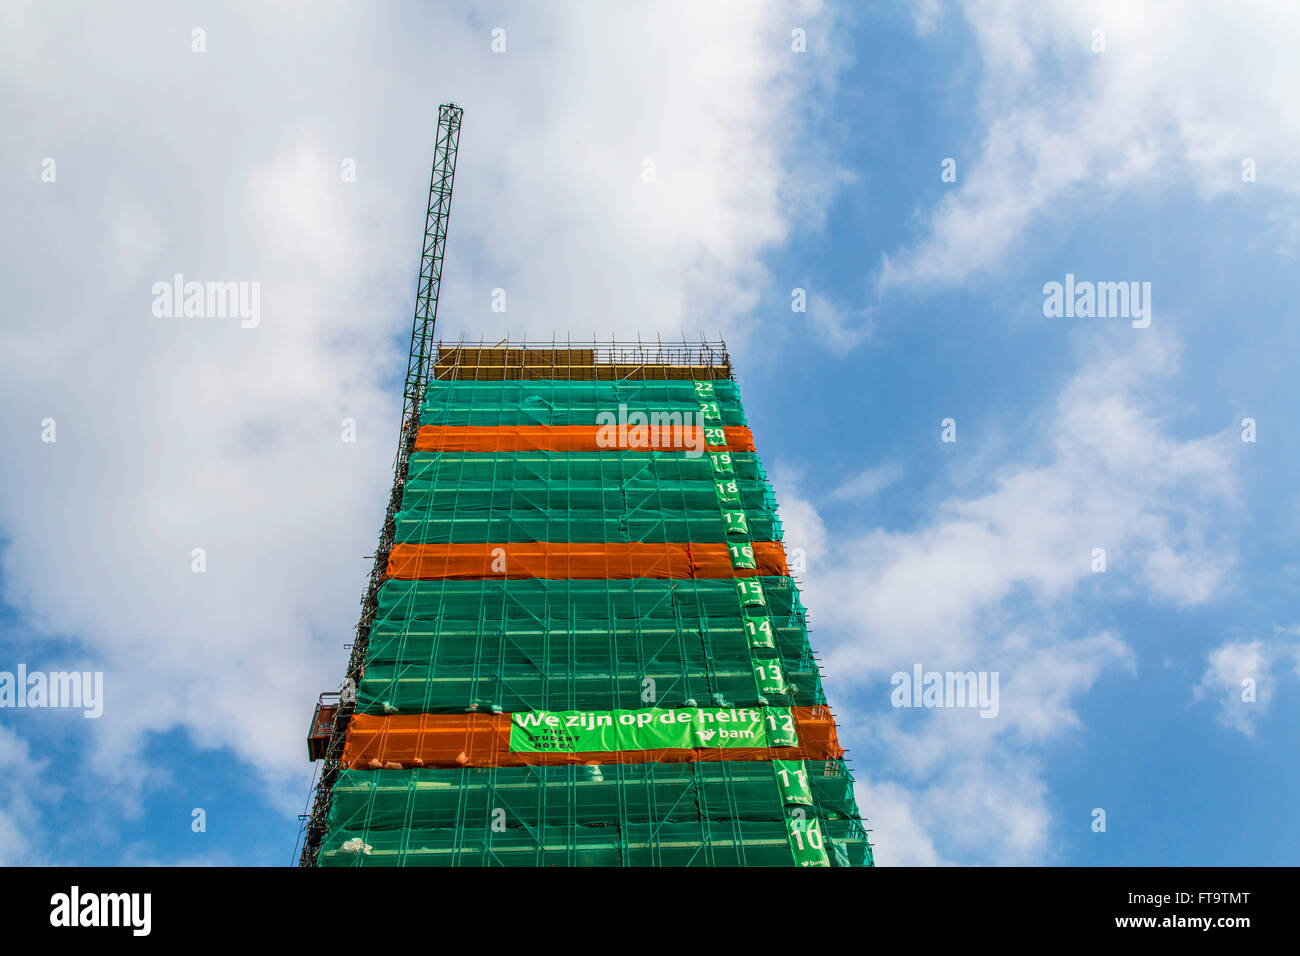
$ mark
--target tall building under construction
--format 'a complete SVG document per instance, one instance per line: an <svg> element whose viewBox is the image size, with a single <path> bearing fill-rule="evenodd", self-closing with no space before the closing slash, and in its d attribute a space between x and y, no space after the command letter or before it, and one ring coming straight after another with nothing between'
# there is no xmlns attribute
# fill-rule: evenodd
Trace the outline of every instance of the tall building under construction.
<svg viewBox="0 0 1300 956"><path fill-rule="evenodd" d="M723 342L438 344L432 337L460 119L459 109L442 107L393 494L342 692L323 696L308 739L314 756L323 762L300 862L320 866L779 866L871 865L872 855L809 640L804 609L784 554L781 525Z"/></svg>

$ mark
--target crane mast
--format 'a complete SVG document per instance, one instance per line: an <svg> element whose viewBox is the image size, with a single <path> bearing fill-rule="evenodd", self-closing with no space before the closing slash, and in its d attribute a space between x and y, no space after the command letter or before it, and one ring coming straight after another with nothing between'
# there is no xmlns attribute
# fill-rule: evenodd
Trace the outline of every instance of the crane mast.
<svg viewBox="0 0 1300 956"><path fill-rule="evenodd" d="M418 412L429 370L458 146L463 110L451 103L440 106L421 261L404 394L403 425L403 438Z"/></svg>
<svg viewBox="0 0 1300 956"><path fill-rule="evenodd" d="M309 735L309 748L315 736L320 739L324 760L315 791L311 811L304 817L304 837L299 866L314 866L326 830L332 791L338 776L348 725L355 707L355 690L361 678L380 589L387 575L387 566L395 535L395 517L400 504L419 421L419 410L431 371L432 349L463 109L451 103L440 105L406 377L404 384L402 423L394 469L394 479L386 514L350 652L347 673L341 691L321 695Z"/></svg>

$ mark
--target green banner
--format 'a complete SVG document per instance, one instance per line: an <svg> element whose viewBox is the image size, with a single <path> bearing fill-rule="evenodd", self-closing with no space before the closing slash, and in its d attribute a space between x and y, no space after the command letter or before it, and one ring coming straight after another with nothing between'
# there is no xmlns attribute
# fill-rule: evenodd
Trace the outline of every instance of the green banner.
<svg viewBox="0 0 1300 956"><path fill-rule="evenodd" d="M765 606L765 598L761 581L756 580L740 580L735 583L741 605L745 607L757 605Z"/></svg>
<svg viewBox="0 0 1300 956"><path fill-rule="evenodd" d="M812 793L804 761L778 760L773 761L773 767L784 804L799 804L813 806Z"/></svg>
<svg viewBox="0 0 1300 956"><path fill-rule="evenodd" d="M761 606L757 608L743 607L744 628L751 648L771 648L775 647L774 638L774 632L768 615L765 609Z"/></svg>
<svg viewBox="0 0 1300 956"><path fill-rule="evenodd" d="M733 479L728 481L714 481L716 491L719 502L723 504L736 504L740 503L740 499L739 484L737 480Z"/></svg>
<svg viewBox="0 0 1300 956"><path fill-rule="evenodd" d="M791 709L783 707L750 708L699 708L592 711L533 711L517 712L511 715L510 751L536 753L554 752L567 753L607 752L629 750L797 746Z"/></svg>
<svg viewBox="0 0 1300 956"><path fill-rule="evenodd" d="M749 528L745 511L741 510L723 510L722 516L725 532L731 534L749 534Z"/></svg>
<svg viewBox="0 0 1300 956"><path fill-rule="evenodd" d="M798 740L792 712L788 707L769 706L765 708L766 712L765 721L769 747L797 746Z"/></svg>
<svg viewBox="0 0 1300 956"><path fill-rule="evenodd" d="M765 660L752 660L753 671L760 693L784 694L786 690L786 685L779 661L775 659L767 659Z"/></svg>
<svg viewBox="0 0 1300 956"><path fill-rule="evenodd" d="M733 569L756 569L756 561L752 544L746 544L742 545L730 543L727 546L731 558Z"/></svg>
<svg viewBox="0 0 1300 956"><path fill-rule="evenodd" d="M827 867L831 865L825 846L825 840L817 817L809 817L800 808L796 808L786 819L787 831L796 865L800 866Z"/></svg>

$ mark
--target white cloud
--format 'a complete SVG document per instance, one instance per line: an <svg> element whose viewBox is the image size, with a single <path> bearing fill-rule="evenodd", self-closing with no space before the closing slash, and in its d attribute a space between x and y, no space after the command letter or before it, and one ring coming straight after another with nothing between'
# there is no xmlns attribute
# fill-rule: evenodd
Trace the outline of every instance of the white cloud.
<svg viewBox="0 0 1300 956"><path fill-rule="evenodd" d="M595 3L502 13L509 52L492 54L488 25L470 4L414 12L260 6L252 18L219 8L206 14L207 53L192 53L187 13L8 5L0 35L0 108L7 229L0 264L7 295L0 335L0 452L7 472L0 507L4 591L33 647L54 655L65 637L106 674L104 718L76 724L92 764L125 814L167 773L144 758L147 734L181 728L202 748L228 747L257 771L286 814L300 810L309 772L302 737L314 695L340 679L387 493L438 101L455 98L466 108L440 315L441 330L485 336L698 331L704 315L742 341L753 329L737 324L768 281L760 257L799 224L817 221L842 174L804 144L796 104L833 83L839 64L827 50L835 21L817 2L618 7ZM181 272L190 280L261 282L261 325L249 330L219 319L156 319L150 311L152 284ZM809 30L809 53L790 52L791 21ZM507 288L509 312L490 312L490 290ZM57 182L40 182L40 158L57 159ZM207 573L191 573L191 549L206 548ZM57 420L57 443L41 443L41 421ZM11 833L27 824L23 805L10 804ZM340 441L342 419L356 420L357 443ZM356 159L357 182L341 181L343 159ZM657 182L642 182L643 159L654 160Z"/></svg>
<svg viewBox="0 0 1300 956"><path fill-rule="evenodd" d="M45 771L50 761L34 757L29 744L10 728L0 725L0 866L41 865L47 862L46 849L40 823L41 807L57 803L61 791L45 780Z"/></svg>
<svg viewBox="0 0 1300 956"><path fill-rule="evenodd" d="M490 336L512 332L608 335L614 329L675 333L685 328L727 331L739 346L757 328L734 321L754 306L768 278L758 256L797 226L814 225L845 175L803 137L790 137L787 123L812 99L798 96L826 85L839 64L826 49L833 21L819 2L790 5L691 5L633 10L600 4L561 7L551 32L568 36L567 43L534 51L529 33L515 27L519 45L480 73L485 109L468 103L462 144L463 184L453 215L460 242L452 252L447 316L457 326ZM810 53L790 53L790 22L807 23ZM508 313L490 312L489 291L500 286L508 291ZM545 95L518 95L520 84L535 86ZM479 247L485 257L460 258L466 247ZM831 338L850 334L828 319ZM645 161L653 162L654 182L644 182Z"/></svg>
<svg viewBox="0 0 1300 956"><path fill-rule="evenodd" d="M1064 734L1081 729L1075 703L1109 672L1136 672L1135 636L1080 627L1070 609L1085 588L1191 607L1224 593L1236 558L1228 519L1237 503L1233 432L1193 439L1172 437L1151 404L1149 394L1176 366L1176 350L1167 335L1125 337L1129 351L1103 347L1062 390L1055 408L1039 420L1031 453L989 466L989 487L938 502L929 518L906 533L838 527L834 533L798 488L798 476L774 471L788 543L808 551L807 598L846 741L870 741L888 765L871 767L871 783L903 827L903 861L1033 862L1048 852L1049 816L1036 755ZM919 664L928 670L991 671L1000 676L1000 707L997 719L983 719L973 710L896 710L889 707L889 675ZM1108 558L1104 575L1092 571L1092 551L1103 546ZM863 810L883 832L887 828L868 803ZM896 807L910 798L911 806L900 819ZM982 847L969 842L979 832Z"/></svg>
<svg viewBox="0 0 1300 956"><path fill-rule="evenodd" d="M837 487L831 494L832 500L841 500L854 501L869 498L901 479L904 473L903 467L896 462L887 462L876 467L865 470Z"/></svg>
<svg viewBox="0 0 1300 956"><path fill-rule="evenodd" d="M939 502L933 520L909 533L869 531L859 536L828 538L823 527L801 524L798 510L782 511L791 542L809 552L811 602L819 611L819 623L898 635L898 643L846 641L835 649L830 663L842 677L889 666L898 647L927 659L942 654L959 660L972 649L965 643L982 613L1023 587L1045 601L1064 597L1091 576L1092 549L1105 548L1109 587L1147 589L1177 604L1197 604L1222 585L1234 561L1231 545L1214 537L1210 520L1218 506L1235 501L1231 433L1181 441L1166 434L1138 383L1169 369L1175 352L1168 338L1146 335L1126 354L1116 351L1086 367L1062 392L1053 415L1040 421L1034 456L1047 449L1048 461L1039 464L1029 456L986 469L991 487L983 493ZM797 487L778 488L778 500L788 502L800 495Z"/></svg>
<svg viewBox="0 0 1300 956"><path fill-rule="evenodd" d="M1296 634L1298 629L1280 630L1275 640L1228 641L1213 650L1208 656L1207 668L1200 681L1193 689L1193 697L1199 701L1212 701L1218 704L1216 717L1220 723L1249 737L1254 736L1256 724L1267 712L1277 689L1279 678L1273 674L1275 666L1290 662L1294 667L1293 676L1300 676L1300 646L1282 636Z"/></svg>
<svg viewBox="0 0 1300 956"><path fill-rule="evenodd" d="M1273 682L1270 672L1271 658L1261 641L1229 642L1215 649L1209 656L1209 665L1201 681L1194 689L1196 699L1217 698L1219 705L1218 719L1223 724L1248 736L1254 736L1254 722L1268 707L1273 695Z"/></svg>
<svg viewBox="0 0 1300 956"><path fill-rule="evenodd" d="M826 345L839 352L847 352L870 337L872 329L869 310L864 309L850 310L823 295L813 294L809 296L807 316L815 333Z"/></svg>
<svg viewBox="0 0 1300 956"><path fill-rule="evenodd" d="M941 8L932 0L915 3L919 31L924 34L939 26L939 10L958 10L979 44L984 68L978 101L985 132L976 155L964 164L957 188L927 213L925 236L914 246L884 257L878 286L960 282L974 273L997 269L1038 223L1108 202L1125 190L1187 184L1206 198L1251 189L1300 192L1300 116L1290 106L1291 91L1300 85L1300 65L1292 41L1300 27L1300 7L1285 0L1192 0L1156 5L1087 0L1059 4L1017 0L996 4L959 0ZM1242 183L1241 161L1255 159L1258 180L1253 186ZM1095 29L1105 31L1105 53L1091 52Z"/></svg>
<svg viewBox="0 0 1300 956"><path fill-rule="evenodd" d="M870 824L874 830L870 837L876 864L882 866L936 866L944 863L924 825L918 818L915 794L906 788L893 783L872 783L869 772L859 771L854 794L863 813L870 813Z"/></svg>

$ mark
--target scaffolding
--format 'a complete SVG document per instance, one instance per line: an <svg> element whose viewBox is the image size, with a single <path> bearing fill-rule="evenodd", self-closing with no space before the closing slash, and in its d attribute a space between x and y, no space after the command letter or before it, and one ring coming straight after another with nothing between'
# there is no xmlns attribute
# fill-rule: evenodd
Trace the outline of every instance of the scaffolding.
<svg viewBox="0 0 1300 956"><path fill-rule="evenodd" d="M473 346L437 343L392 527L387 575L375 598L347 733L322 830L320 865L871 865L871 850L808 638L807 615L785 564L776 500L751 440L726 348L721 342L592 345L503 343ZM646 740L548 751L515 746L522 720L569 715L587 722L635 718L648 724L697 719L710 708L788 724L788 736L731 743ZM670 428L645 442L626 435L656 416ZM501 451L501 436L521 434L528 440ZM586 443L596 429L621 435ZM802 777L806 793L780 781Z"/></svg>
<svg viewBox="0 0 1300 956"><path fill-rule="evenodd" d="M695 763L432 770L344 771L337 788L322 866L759 866L788 864L789 846L776 765L761 763ZM851 777L843 761L808 762L811 801L806 810L824 823L831 851L842 865L864 865L872 853L853 799Z"/></svg>
<svg viewBox="0 0 1300 956"><path fill-rule="evenodd" d="M585 380L716 380L732 378L730 358L723 341L702 338L692 343L683 334L681 342L665 342L658 336L654 342L619 340L599 341L593 336L590 346L567 337L563 343L553 337L549 343L535 342L530 345L525 338L518 343L503 341L488 346L482 338L477 344L466 344L463 336L455 343L440 343L434 355L433 379L484 381L516 379L540 379L558 381Z"/></svg>
<svg viewBox="0 0 1300 956"><path fill-rule="evenodd" d="M440 108L392 489L341 690L321 695L308 735L309 755L324 761L304 827L300 866L437 865L872 866L871 848L808 638L807 617L786 560L777 506L748 426L726 345L721 340L497 341L434 341L436 318L462 113L451 103Z"/></svg>
<svg viewBox="0 0 1300 956"><path fill-rule="evenodd" d="M778 663L787 683L783 692L758 693L752 672L754 654L743 618L737 612L734 586L725 581L601 580L411 581L390 590L372 633L368 663L358 694L358 710L367 713L458 713L467 709L534 710L585 710L605 707L688 706L690 701L726 702L740 706L776 703L810 706L826 703L816 662L808 643L804 612L789 578L763 578L775 646L761 652Z"/></svg>

